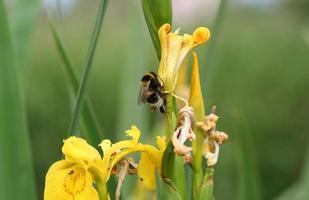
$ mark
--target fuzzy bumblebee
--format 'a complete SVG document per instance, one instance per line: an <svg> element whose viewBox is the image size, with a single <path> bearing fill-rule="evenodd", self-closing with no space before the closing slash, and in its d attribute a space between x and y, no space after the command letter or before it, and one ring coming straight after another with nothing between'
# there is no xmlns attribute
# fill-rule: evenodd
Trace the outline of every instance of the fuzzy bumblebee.
<svg viewBox="0 0 309 200"><path fill-rule="evenodd" d="M166 102L166 97L165 99L166 94L164 91L164 84L160 77L154 72L148 72L142 77L140 90L138 98L138 105L148 103L150 106L152 111L159 109L160 112L164 114L166 109L165 110Z"/></svg>

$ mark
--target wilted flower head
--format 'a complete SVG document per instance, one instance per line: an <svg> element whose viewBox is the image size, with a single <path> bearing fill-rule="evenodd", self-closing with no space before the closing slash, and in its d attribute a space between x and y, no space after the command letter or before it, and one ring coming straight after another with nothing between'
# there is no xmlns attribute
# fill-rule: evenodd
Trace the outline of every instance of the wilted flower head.
<svg viewBox="0 0 309 200"><path fill-rule="evenodd" d="M203 154L204 152L204 156L207 160L207 162L208 166L212 166L216 164L218 160L220 146L218 146L222 144L228 139L228 135L226 133L219 131L216 130L216 123L219 118L214 112L215 112L215 108L214 106L213 111L210 115L206 116L204 121L202 122L198 122L197 124L202 130L205 136Z"/></svg>
<svg viewBox="0 0 309 200"><path fill-rule="evenodd" d="M177 122L177 127L174 133L172 138L172 142L174 147L174 151L177 155L181 155L183 156L188 154L191 152L192 148L185 145L184 144L189 138L190 142L191 140L195 139L195 135L193 131L194 125L194 117L193 108L188 106L184 106L186 107L181 108L179 112L179 116Z"/></svg>

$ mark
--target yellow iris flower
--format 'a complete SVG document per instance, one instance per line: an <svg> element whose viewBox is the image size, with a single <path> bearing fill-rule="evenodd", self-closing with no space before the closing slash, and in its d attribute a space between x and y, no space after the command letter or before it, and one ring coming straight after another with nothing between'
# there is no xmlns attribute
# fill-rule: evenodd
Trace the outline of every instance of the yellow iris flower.
<svg viewBox="0 0 309 200"><path fill-rule="evenodd" d="M99 198L98 192L94 186L97 181L106 184L109 179L113 167L121 160L131 153L137 152L141 152L141 158L138 165L137 172L140 179L146 188L151 189L155 189L155 168L160 172L162 156L165 149L165 138L157 136L157 141L158 149L150 145L145 145L138 142L141 132L136 126L132 126L131 129L125 132L131 137L131 139L118 142L113 144L108 140L103 140L99 145L103 151L104 154L103 159L97 150L88 144L86 140L73 136L64 141L62 149L65 159L58 161L51 166L48 171L46 177L45 183L44 200L77 200L81 199L94 200L98 200Z"/></svg>
<svg viewBox="0 0 309 200"><path fill-rule="evenodd" d="M170 91L175 89L175 87L177 80L178 73L180 66L186 57L189 52L197 46L206 42L207 42L210 37L210 33L208 29L204 27L200 27L196 29L192 35L184 34L183 36L179 35L179 29L174 32L170 32L172 27L168 24L163 24L160 28L158 32L160 40L161 46L161 58L159 66L158 74L162 79L165 84L166 89Z"/></svg>

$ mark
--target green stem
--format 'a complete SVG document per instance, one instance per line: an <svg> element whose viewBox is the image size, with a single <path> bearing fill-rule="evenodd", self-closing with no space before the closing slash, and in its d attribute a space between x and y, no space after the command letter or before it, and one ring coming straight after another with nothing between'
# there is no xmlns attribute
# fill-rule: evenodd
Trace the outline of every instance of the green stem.
<svg viewBox="0 0 309 200"><path fill-rule="evenodd" d="M172 95L168 95L166 98L166 137L169 138L172 136L175 126L174 128L173 116L175 114L173 113L174 105L173 97Z"/></svg>
<svg viewBox="0 0 309 200"><path fill-rule="evenodd" d="M203 172L202 168L203 156L203 145L204 137L202 132L197 128L195 130L196 136L196 140L194 140L193 145L193 152L192 152L194 160L193 161L193 199L197 199L195 197L197 196L198 192L198 190L202 182Z"/></svg>
<svg viewBox="0 0 309 200"><path fill-rule="evenodd" d="M100 180L96 180L96 185L99 197L100 200L107 200L108 198L108 194L106 184L104 183Z"/></svg>
<svg viewBox="0 0 309 200"><path fill-rule="evenodd" d="M80 84L78 89L75 106L74 107L74 113L70 124L69 133L71 135L73 135L77 130L80 115L83 105L84 99L86 92L86 87L89 75L89 74L92 64L95 52L97 43L99 38L101 27L105 12L107 3L107 0L101 0L97 16L95 25L93 31L91 40L85 64L84 65L83 72Z"/></svg>

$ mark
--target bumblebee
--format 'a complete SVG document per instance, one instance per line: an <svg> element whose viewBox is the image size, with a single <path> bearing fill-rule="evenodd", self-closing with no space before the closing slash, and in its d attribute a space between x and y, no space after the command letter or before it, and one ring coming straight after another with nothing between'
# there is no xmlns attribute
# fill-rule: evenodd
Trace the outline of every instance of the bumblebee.
<svg viewBox="0 0 309 200"><path fill-rule="evenodd" d="M152 111L156 110L154 109L159 109L160 112L164 114L165 112L166 100L165 96L167 95L164 92L164 84L160 77L154 72L148 72L143 76L141 80L141 85L138 100L138 105L142 104L147 103L150 105Z"/></svg>

